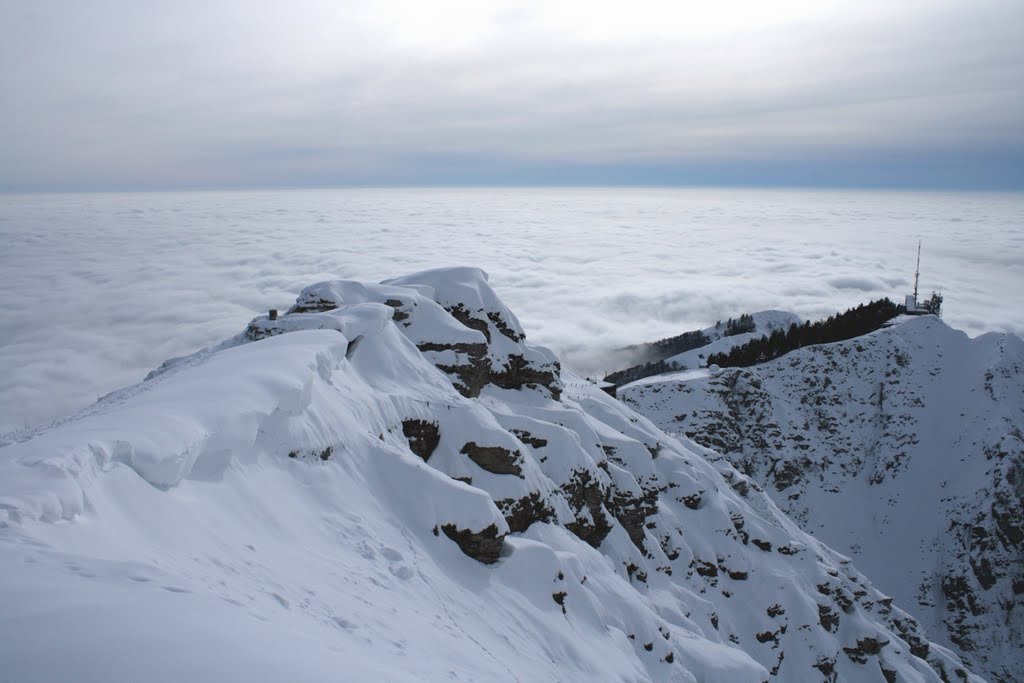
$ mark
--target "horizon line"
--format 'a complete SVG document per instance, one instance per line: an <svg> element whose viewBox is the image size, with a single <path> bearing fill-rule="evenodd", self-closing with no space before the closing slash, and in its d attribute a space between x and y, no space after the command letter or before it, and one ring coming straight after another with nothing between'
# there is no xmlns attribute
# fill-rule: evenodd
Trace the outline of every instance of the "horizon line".
<svg viewBox="0 0 1024 683"><path fill-rule="evenodd" d="M44 188L0 188L0 196L30 195L117 194L231 192L362 190L575 190L594 189L673 190L725 190L826 191L924 193L1017 194L1024 193L1024 186L1006 185L983 186L979 185L903 184L874 185L860 184L830 184L676 183L597 183L377 183L319 184L299 185L295 184L176 186L42 189Z"/></svg>

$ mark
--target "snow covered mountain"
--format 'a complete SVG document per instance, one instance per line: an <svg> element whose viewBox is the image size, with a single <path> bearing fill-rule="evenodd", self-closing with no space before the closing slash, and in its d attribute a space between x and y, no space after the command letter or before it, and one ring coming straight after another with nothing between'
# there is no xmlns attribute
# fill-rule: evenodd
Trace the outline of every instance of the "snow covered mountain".
<svg viewBox="0 0 1024 683"><path fill-rule="evenodd" d="M220 346L166 363L145 382L109 395L88 410L43 429L7 436L0 453L0 677L18 681L344 680L615 681L981 681L841 556L803 532L749 479L711 451L681 443L589 383L562 371L552 353L526 343L522 328L477 269L427 271L384 283L324 282L304 290L293 309L275 321L263 316Z"/></svg>
<svg viewBox="0 0 1024 683"><path fill-rule="evenodd" d="M1014 335L988 334L971 339L932 316L898 319L892 325L850 341L804 348L759 366L652 378L620 389L620 398L662 427L721 453L741 472L763 485L774 501L810 533L844 553L899 603L916 615L929 633L955 649L978 671L997 681L1024 681L1024 375L1024 342Z"/></svg>
<svg viewBox="0 0 1024 683"><path fill-rule="evenodd" d="M728 334L728 324L717 324L700 331L708 340L709 344L668 358L666 362L676 364L682 369L694 369L705 366L707 356L716 353L723 353L757 338L768 335L777 330L786 330L793 324L801 324L801 319L793 313L774 310L767 310L749 314L749 329L739 327L745 331Z"/></svg>
<svg viewBox="0 0 1024 683"><path fill-rule="evenodd" d="M654 342L630 346L614 351L608 361L627 368L607 374L605 380L617 385L622 385L648 376L705 367L707 355L727 352L752 340L771 334L777 330L786 330L793 324L800 324L800 318L794 314L775 310L767 310L745 315L699 330L695 330Z"/></svg>

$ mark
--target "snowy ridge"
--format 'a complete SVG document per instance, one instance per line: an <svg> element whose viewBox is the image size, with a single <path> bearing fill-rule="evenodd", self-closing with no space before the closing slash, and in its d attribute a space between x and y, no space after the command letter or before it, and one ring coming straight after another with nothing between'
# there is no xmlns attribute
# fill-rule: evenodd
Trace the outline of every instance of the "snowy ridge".
<svg viewBox="0 0 1024 683"><path fill-rule="evenodd" d="M775 310L766 310L751 314L754 330L726 336L724 325L711 326L700 331L711 341L707 345L669 358L666 362L678 364L681 368L694 369L705 367L707 357L712 354L727 352L733 348L763 336L769 335L776 330L786 330L793 324L801 324L802 320L793 313Z"/></svg>
<svg viewBox="0 0 1024 683"><path fill-rule="evenodd" d="M638 384L619 390L622 399L666 429L721 452L737 468L765 486L772 498L808 531L848 555L876 582L918 617L930 634L963 653L965 660L994 681L1024 681L1024 618L1019 601L1024 588L1024 381L1024 342L1014 335L988 334L971 339L931 316L899 319L895 324L854 340L801 349L774 361L746 369L728 368L716 373Z"/></svg>
<svg viewBox="0 0 1024 683"><path fill-rule="evenodd" d="M979 680L861 575L850 562L799 530L753 482L708 450L685 446L598 389L560 370L551 352L527 344L518 322L475 269L449 269L418 274L376 285L333 281L308 287L280 320L258 318L241 334L217 347L166 364L145 382L108 396L86 412L0 448L0 656L6 674L19 681L338 680L879 681Z"/></svg>

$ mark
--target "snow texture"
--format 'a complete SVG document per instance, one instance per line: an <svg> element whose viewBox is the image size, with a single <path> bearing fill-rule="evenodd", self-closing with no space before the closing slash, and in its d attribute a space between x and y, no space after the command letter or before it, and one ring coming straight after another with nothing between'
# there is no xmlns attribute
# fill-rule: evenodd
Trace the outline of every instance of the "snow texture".
<svg viewBox="0 0 1024 683"><path fill-rule="evenodd" d="M756 482L807 531L849 556L882 588L917 617L931 636L959 651L966 662L993 681L1024 681L1024 615L1020 603L1024 576L1024 341L1013 335L991 333L972 339L932 316L897 319L891 326L849 341L804 348L757 367L652 379L620 389L620 398L665 429L715 450Z"/></svg>
<svg viewBox="0 0 1024 683"><path fill-rule="evenodd" d="M262 317L221 345L166 364L145 382L111 394L92 407L51 427L24 433L0 450L0 654L4 676L17 681L345 680L630 681L980 681L845 559L797 528L753 482L715 454L674 439L592 384L560 369L549 351L531 346L480 270L461 268L419 273L377 285L326 281L303 290L293 310L274 321Z"/></svg>

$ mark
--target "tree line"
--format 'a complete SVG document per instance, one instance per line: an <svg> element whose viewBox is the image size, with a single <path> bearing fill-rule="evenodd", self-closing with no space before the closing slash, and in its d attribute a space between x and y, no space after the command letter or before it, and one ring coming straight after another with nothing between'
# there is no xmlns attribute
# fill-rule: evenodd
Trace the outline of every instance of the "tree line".
<svg viewBox="0 0 1024 683"><path fill-rule="evenodd" d="M872 332L902 312L902 307L886 298L863 304L814 323L806 322L802 325L794 323L785 332L781 329L728 351L709 355L706 360L708 366L715 364L721 367L746 367L768 361L804 346L842 341Z"/></svg>
<svg viewBox="0 0 1024 683"><path fill-rule="evenodd" d="M756 329L752 314L741 314L738 319L729 318L726 323L725 331L723 336L733 336L748 332L752 332ZM716 324L716 328L722 327L720 321Z"/></svg>
<svg viewBox="0 0 1024 683"><path fill-rule="evenodd" d="M604 377L604 381L621 386L646 377L673 372L684 369L680 364L663 360L658 360L634 366L623 370L610 373Z"/></svg>
<svg viewBox="0 0 1024 683"><path fill-rule="evenodd" d="M645 377L686 369L674 362L666 362L667 358L710 344L711 339L700 330L686 332L675 336L627 348L627 350L640 350L640 356L645 362L606 375L603 380L620 386Z"/></svg>

